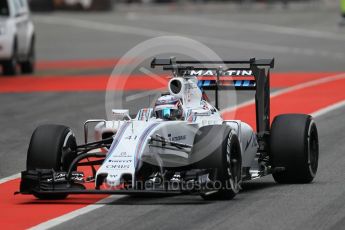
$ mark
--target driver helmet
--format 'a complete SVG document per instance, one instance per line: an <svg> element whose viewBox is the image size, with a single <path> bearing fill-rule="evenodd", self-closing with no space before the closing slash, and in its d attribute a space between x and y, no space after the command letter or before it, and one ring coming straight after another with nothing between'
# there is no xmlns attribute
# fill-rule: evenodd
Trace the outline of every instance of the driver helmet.
<svg viewBox="0 0 345 230"><path fill-rule="evenodd" d="M182 118L183 112L182 103L180 99L174 96L170 95L166 95L158 98L155 104L154 110L156 117L165 120L181 120Z"/></svg>

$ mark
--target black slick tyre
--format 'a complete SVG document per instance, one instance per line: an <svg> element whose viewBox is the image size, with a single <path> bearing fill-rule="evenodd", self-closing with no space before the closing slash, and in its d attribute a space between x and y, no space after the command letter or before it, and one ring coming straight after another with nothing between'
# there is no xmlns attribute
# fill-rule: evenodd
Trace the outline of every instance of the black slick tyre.
<svg viewBox="0 0 345 230"><path fill-rule="evenodd" d="M197 160L193 167L203 169L213 169L215 173L214 175L210 175L212 182L214 182L215 189L201 194L202 198L206 200L228 200L234 198L239 191L240 187L242 172L242 163L240 142L236 134L231 129L231 128L225 125L214 125L210 126L205 126L199 129L195 137L192 152L192 157L198 155L203 155L204 151L209 151L203 159ZM209 148L212 144L216 147Z"/></svg>
<svg viewBox="0 0 345 230"><path fill-rule="evenodd" d="M77 155L72 154L68 155L63 155L63 148L75 149L77 145L74 135L71 130L67 127L62 125L42 125L36 129L32 135L27 155L27 170L44 169L52 169L56 171L67 171L71 163L76 156ZM68 196L64 194L34 194L37 198L42 199L63 199Z"/></svg>
<svg viewBox="0 0 345 230"><path fill-rule="evenodd" d="M278 168L282 170L273 170L273 178L278 183L308 183L312 182L317 172L319 152L317 127L311 116L302 114L286 114L277 116L272 123L271 134L270 149L273 169Z"/></svg>

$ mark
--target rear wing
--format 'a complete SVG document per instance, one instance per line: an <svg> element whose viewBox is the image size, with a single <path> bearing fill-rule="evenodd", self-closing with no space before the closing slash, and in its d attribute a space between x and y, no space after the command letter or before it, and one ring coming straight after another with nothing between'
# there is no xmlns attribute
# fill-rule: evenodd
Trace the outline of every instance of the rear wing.
<svg viewBox="0 0 345 230"><path fill-rule="evenodd" d="M168 59L164 59L154 58L151 62L151 68L153 68L156 66L165 66L177 64L250 64L258 66L269 66L270 68L274 68L274 59L261 59L251 58L248 60L244 60L216 61L208 61L188 60L176 60L175 56Z"/></svg>
<svg viewBox="0 0 345 230"><path fill-rule="evenodd" d="M197 85L203 90L215 90L216 107L218 108L218 90L228 90L232 89L239 90L255 90L256 118L257 132L260 137L269 132L270 128L270 69L274 68L274 59L262 59L250 58L249 60L215 61L180 60L177 60L173 57L168 59L154 58L151 63L151 68L155 68L157 66L162 66L164 70L169 70L173 72L174 76L185 77L197 76L199 80ZM233 67L237 65L241 65L240 68ZM213 65L209 68L205 65ZM224 66L228 66L225 69Z"/></svg>
<svg viewBox="0 0 345 230"><path fill-rule="evenodd" d="M196 76L199 80L198 85L201 89L206 90L236 89L237 90L255 90L258 77L259 76L256 70L257 67L263 67L274 68L274 59L258 59L252 58L248 60L218 61L198 61L176 60L175 58L165 59L160 59L154 58L151 63L151 67L154 68L157 66L163 66L163 70L171 70L175 76L186 77ZM241 68L225 68L221 66L216 68L214 67L200 67L200 65L207 65L205 64L212 65L246 65L249 67Z"/></svg>

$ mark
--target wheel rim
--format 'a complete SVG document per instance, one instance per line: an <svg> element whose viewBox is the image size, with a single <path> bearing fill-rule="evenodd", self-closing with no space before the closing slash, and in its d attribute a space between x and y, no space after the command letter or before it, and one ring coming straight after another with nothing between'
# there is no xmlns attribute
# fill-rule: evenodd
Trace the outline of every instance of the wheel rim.
<svg viewBox="0 0 345 230"><path fill-rule="evenodd" d="M228 181L230 184L231 188L235 193L239 193L240 188L239 184L241 179L241 160L237 158L239 158L239 154L240 154L239 150L239 146L235 143L231 143L231 134L230 134L228 139L227 148L227 154L226 158L227 166L227 173L229 178Z"/></svg>
<svg viewBox="0 0 345 230"><path fill-rule="evenodd" d="M318 155L319 151L318 140L318 136L316 127L314 123L313 122L310 126L308 134L308 162L310 174L314 177L316 173L318 165Z"/></svg>

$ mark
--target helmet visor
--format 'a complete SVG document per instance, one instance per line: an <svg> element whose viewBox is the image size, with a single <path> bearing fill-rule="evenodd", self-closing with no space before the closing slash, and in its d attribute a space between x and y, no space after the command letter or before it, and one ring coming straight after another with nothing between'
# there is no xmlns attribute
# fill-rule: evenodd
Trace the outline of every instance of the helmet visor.
<svg viewBox="0 0 345 230"><path fill-rule="evenodd" d="M156 111L156 117L161 119L168 120L175 120L180 118L179 113L177 109L167 108L166 108Z"/></svg>
<svg viewBox="0 0 345 230"><path fill-rule="evenodd" d="M167 119L168 118L170 118L171 114L171 109L170 108L166 108L162 110L163 116L163 117Z"/></svg>

